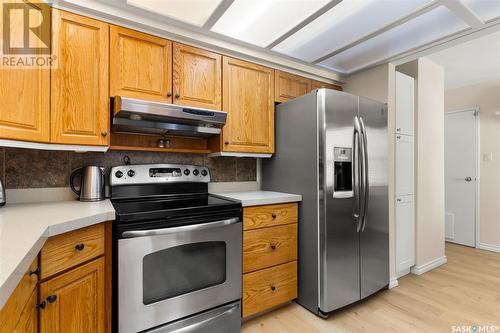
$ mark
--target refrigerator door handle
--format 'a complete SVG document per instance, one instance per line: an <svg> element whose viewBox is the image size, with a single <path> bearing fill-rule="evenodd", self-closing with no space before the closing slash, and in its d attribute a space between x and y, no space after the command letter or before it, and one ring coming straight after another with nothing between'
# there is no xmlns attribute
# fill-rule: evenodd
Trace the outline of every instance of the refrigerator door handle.
<svg viewBox="0 0 500 333"><path fill-rule="evenodd" d="M359 232L361 228L362 222L362 214L361 210L362 204L361 195L362 191L361 184L362 178L360 162L360 148L361 142L360 138L361 134L361 128L358 116L356 115L354 119L353 143L352 160L352 168L353 186L354 208L353 216L356 227L357 232Z"/></svg>
<svg viewBox="0 0 500 333"><path fill-rule="evenodd" d="M363 232L366 226L366 218L368 209L369 197L369 185L368 162L368 157L367 140L366 129L362 117L360 117L359 121L361 129L360 134L361 140L361 154L362 158L361 173L362 192L363 198L362 203L361 232Z"/></svg>

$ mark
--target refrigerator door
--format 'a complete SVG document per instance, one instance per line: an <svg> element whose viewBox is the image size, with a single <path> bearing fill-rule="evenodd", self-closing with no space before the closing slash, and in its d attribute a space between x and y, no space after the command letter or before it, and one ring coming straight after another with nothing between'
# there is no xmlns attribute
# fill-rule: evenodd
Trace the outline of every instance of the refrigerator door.
<svg viewBox="0 0 500 333"><path fill-rule="evenodd" d="M329 312L354 302L360 299L359 233L357 231L357 221L354 217L356 202L352 176L342 177L338 173L351 171L350 168L334 163L349 163L349 157L356 167L357 157L352 155L354 129L353 124L358 112L358 97L341 92L321 88L318 92L318 128L320 132L319 149L319 170L320 198L319 202L320 262L320 278L319 309L324 312Z"/></svg>
<svg viewBox="0 0 500 333"><path fill-rule="evenodd" d="M389 242L388 219L388 151L387 116L387 108L385 104L362 97L359 97L359 116L365 135L367 163L368 178L364 185L366 187L365 196L366 209L360 233L360 264L361 286L361 298L365 298L388 285L389 281Z"/></svg>

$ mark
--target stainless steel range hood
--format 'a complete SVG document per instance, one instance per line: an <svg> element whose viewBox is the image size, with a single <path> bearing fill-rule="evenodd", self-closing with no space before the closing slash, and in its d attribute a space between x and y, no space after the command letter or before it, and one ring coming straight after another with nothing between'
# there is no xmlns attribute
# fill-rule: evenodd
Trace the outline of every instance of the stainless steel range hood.
<svg viewBox="0 0 500 333"><path fill-rule="evenodd" d="M185 136L207 137L220 134L222 126L226 123L227 112L193 107L188 107L172 104L142 100L116 96L111 101L113 114L112 127L115 132L138 133Z"/></svg>

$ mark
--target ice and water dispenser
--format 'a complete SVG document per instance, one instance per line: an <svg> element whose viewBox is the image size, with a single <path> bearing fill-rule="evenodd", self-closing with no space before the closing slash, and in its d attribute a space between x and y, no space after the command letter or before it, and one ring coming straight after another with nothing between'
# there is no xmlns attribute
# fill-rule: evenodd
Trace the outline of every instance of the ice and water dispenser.
<svg viewBox="0 0 500 333"><path fill-rule="evenodd" d="M334 147L334 191L333 196L336 198L348 198L353 196L353 192L352 161L352 148L338 147Z"/></svg>

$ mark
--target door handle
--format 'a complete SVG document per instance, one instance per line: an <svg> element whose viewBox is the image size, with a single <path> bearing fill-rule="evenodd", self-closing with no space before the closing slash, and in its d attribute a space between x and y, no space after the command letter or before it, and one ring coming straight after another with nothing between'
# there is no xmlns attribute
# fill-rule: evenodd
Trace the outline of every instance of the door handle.
<svg viewBox="0 0 500 333"><path fill-rule="evenodd" d="M354 211L353 215L356 228L357 232L359 232L361 224L362 215L361 210L361 183L360 154L360 132L361 128L357 114L354 118L353 144L352 159L353 190L354 202Z"/></svg>
<svg viewBox="0 0 500 333"><path fill-rule="evenodd" d="M472 180L472 178L470 177L466 177L465 180L467 182L471 182Z"/></svg>
<svg viewBox="0 0 500 333"><path fill-rule="evenodd" d="M218 221L201 224L192 225L177 227L157 229L150 230L146 230L126 231L122 233L122 237L127 238L150 236L169 234L182 232L203 230L231 225L240 222L240 218L231 218L224 220Z"/></svg>
<svg viewBox="0 0 500 333"><path fill-rule="evenodd" d="M368 164L368 160L367 139L366 130L362 116L361 118L360 116L359 121L361 129L361 133L360 140L362 144L361 154L362 158L362 165L361 169L362 177L362 187L363 195L362 208L363 206L362 213L362 219L361 232L363 232L365 228L366 224L366 217L368 209L369 197L369 183Z"/></svg>

